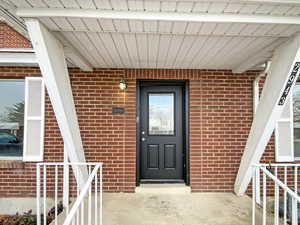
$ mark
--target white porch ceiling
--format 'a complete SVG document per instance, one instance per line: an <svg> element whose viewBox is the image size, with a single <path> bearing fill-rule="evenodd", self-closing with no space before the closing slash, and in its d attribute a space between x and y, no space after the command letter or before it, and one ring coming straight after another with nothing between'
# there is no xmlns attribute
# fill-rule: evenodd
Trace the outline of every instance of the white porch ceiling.
<svg viewBox="0 0 300 225"><path fill-rule="evenodd" d="M300 31L300 25L292 24L241 23L237 22L229 23L207 22L182 22L153 20L99 19L95 18L51 16L41 16L37 18L54 32L58 32L66 39L96 68L110 67L125 68L178 68L201 69L236 69L244 62L258 55L255 60L255 64L263 63L271 57L275 48L294 34ZM273 16L283 18L300 18L300 1L296 0L202 0L166 0L162 1L156 0L147 1L139 0L4 0L0 5L15 16L15 9L79 9L110 10L124 12L147 12L204 14ZM21 23L22 18L17 17Z"/></svg>

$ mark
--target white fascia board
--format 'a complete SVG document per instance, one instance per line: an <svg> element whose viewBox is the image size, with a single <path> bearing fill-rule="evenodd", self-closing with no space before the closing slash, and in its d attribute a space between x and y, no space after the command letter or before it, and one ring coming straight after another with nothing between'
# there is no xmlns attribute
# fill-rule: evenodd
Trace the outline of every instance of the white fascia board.
<svg viewBox="0 0 300 225"><path fill-rule="evenodd" d="M213 0L208 2L215 3L220 3L218 2L227 3L249 3L266 4L273 4L294 5L298 5L300 4L299 0ZM165 0L163 1L170 2L191 2L191 0ZM151 0L154 1L162 1L160 0ZM144 1L142 0L135 0L138 1Z"/></svg>
<svg viewBox="0 0 300 225"><path fill-rule="evenodd" d="M36 19L27 19L26 23L28 31L39 65L52 105L65 146L67 146L68 155L70 162L85 162L85 158L76 111L66 62L63 47L59 41ZM79 174L75 173L76 181L80 185L81 189L88 177L87 167L80 167Z"/></svg>
<svg viewBox="0 0 300 225"><path fill-rule="evenodd" d="M238 173L236 178L234 190L237 195L243 195L245 192L251 180L252 170L252 166L259 163L277 123L280 118L287 101L281 101L284 99L288 99L291 95L291 91L299 75L300 69L300 34L298 34L282 45L276 50L273 57L269 75L267 77L262 92L261 98L256 111L241 161Z"/></svg>
<svg viewBox="0 0 300 225"><path fill-rule="evenodd" d="M38 63L36 58L35 53L14 52L1 52L0 50L0 64L36 64Z"/></svg>
<svg viewBox="0 0 300 225"><path fill-rule="evenodd" d="M77 9L43 8L18 8L16 11L16 15L22 17L28 18L41 17L56 17L79 18L88 18L109 19L132 20L160 21L188 22L204 22L227 23L248 23L271 24L281 24L300 25L300 17L292 16L282 16L260 15L225 14L194 13L168 12L149 12L141 11L143 12L109 10L89 9Z"/></svg>

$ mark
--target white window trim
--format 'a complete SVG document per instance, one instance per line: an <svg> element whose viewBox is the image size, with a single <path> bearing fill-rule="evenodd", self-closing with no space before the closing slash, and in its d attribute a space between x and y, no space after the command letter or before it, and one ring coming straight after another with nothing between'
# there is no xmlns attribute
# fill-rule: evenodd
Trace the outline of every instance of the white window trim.
<svg viewBox="0 0 300 225"><path fill-rule="evenodd" d="M14 161L18 160L16 161L21 161L23 160L23 156L0 156L0 161L3 160L3 161L6 160ZM24 82L25 85L25 79L0 79L0 82L5 81L21 82ZM24 108L26 107L25 94L24 96ZM24 142L23 144L23 151L24 149ZM24 87L25 89L25 86ZM23 135L24 137L24 134Z"/></svg>
<svg viewBox="0 0 300 225"><path fill-rule="evenodd" d="M26 77L25 82L25 100L24 121L24 137L27 137L27 131L26 126L27 128L27 123L29 120L34 121L40 121L41 123L41 135L40 144L41 150L39 156L33 156L29 157L27 156L25 157L27 149L26 148L27 144L27 140L28 139L24 138L23 143L23 161L26 162L34 162L43 161L44 151L44 145L45 125L45 87L44 80L40 77ZM27 84L30 80L32 81L36 80L37 81L41 81L42 83L41 104L41 116L28 116L27 118L28 112L28 106L26 103L29 99L28 93L28 89L26 89Z"/></svg>
<svg viewBox="0 0 300 225"><path fill-rule="evenodd" d="M293 116L293 96L291 96L285 101L287 101L280 119L277 121L274 134L275 134L275 141L274 145L275 151L275 161L278 162L291 162L295 161L294 150L294 141L293 137L294 137ZM287 153L289 154L285 154L281 155L283 149L279 148L282 147L282 143L280 143L280 137L286 134L282 134L283 131L279 128L284 124L289 126L289 130L288 135L290 135L289 141L288 142L290 143L284 143L284 145L289 147L289 151ZM288 111L288 115L285 115L284 113L287 109Z"/></svg>

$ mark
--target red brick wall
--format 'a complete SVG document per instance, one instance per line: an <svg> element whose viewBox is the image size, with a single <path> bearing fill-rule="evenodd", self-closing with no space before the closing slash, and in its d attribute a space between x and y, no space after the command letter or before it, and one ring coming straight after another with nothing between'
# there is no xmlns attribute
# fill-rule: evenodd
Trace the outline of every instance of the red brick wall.
<svg viewBox="0 0 300 225"><path fill-rule="evenodd" d="M234 182L251 124L252 118L252 82L256 74L255 72L250 72L240 75L233 74L229 71L185 70L172 70L98 69L93 72L83 72L77 69L70 69L70 77L87 161L104 162L104 187L106 191L117 192L121 191L128 192L133 192L135 187L136 167L136 79L189 79L189 92L190 104L189 108L190 130L190 163L191 185L193 191L210 191L229 192L233 191ZM5 168L4 164L0 162L0 196L35 196L35 163L25 163L15 168ZM46 102L45 161L63 161L63 144L48 96ZM0 23L0 48L29 48L31 44L24 38L4 23ZM0 78L23 78L27 76L41 76L38 68L16 68L0 67ZM263 157L264 162L274 161L273 139L271 141ZM125 76L128 86L127 91L121 91L118 87L119 80ZM112 107L125 107L125 114L111 114Z"/></svg>
<svg viewBox="0 0 300 225"><path fill-rule="evenodd" d="M82 72L77 69L70 69L70 76L86 157L88 161L104 162L104 185L106 191L117 192L121 191L130 192L134 191L135 186L136 166L136 79L188 79L190 83L190 160L191 186L193 191L232 191L235 177L250 127L252 118L252 91L251 86L255 73L251 72L241 75L235 75L227 71L185 70L146 70L98 69L93 72ZM24 169L0 169L0 196L26 196L35 194L35 168L33 163L24 163ZM47 98L45 145L45 161L63 161L63 145L49 99ZM26 76L39 76L39 70L34 68L2 68L0 70L0 78L22 78ZM128 87L125 92L118 88L119 81L123 76L127 79ZM125 114L111 114L112 106L125 107Z"/></svg>
<svg viewBox="0 0 300 225"><path fill-rule="evenodd" d="M0 22L0 48L31 48L31 45L29 41L16 31L5 23L4 22Z"/></svg>

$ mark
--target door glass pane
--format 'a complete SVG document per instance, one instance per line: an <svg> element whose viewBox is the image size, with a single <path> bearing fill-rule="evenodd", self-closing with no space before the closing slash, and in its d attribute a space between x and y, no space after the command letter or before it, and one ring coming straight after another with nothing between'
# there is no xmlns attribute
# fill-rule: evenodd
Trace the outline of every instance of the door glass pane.
<svg viewBox="0 0 300 225"><path fill-rule="evenodd" d="M149 116L148 114L149 122L149 135L173 135L175 134L174 129L174 94L172 93L152 93L154 94L149 94L148 100L149 108Z"/></svg>
<svg viewBox="0 0 300 225"><path fill-rule="evenodd" d="M300 84L299 86L298 84L294 86L293 95L293 107L294 131L294 150L295 157L300 157Z"/></svg>

